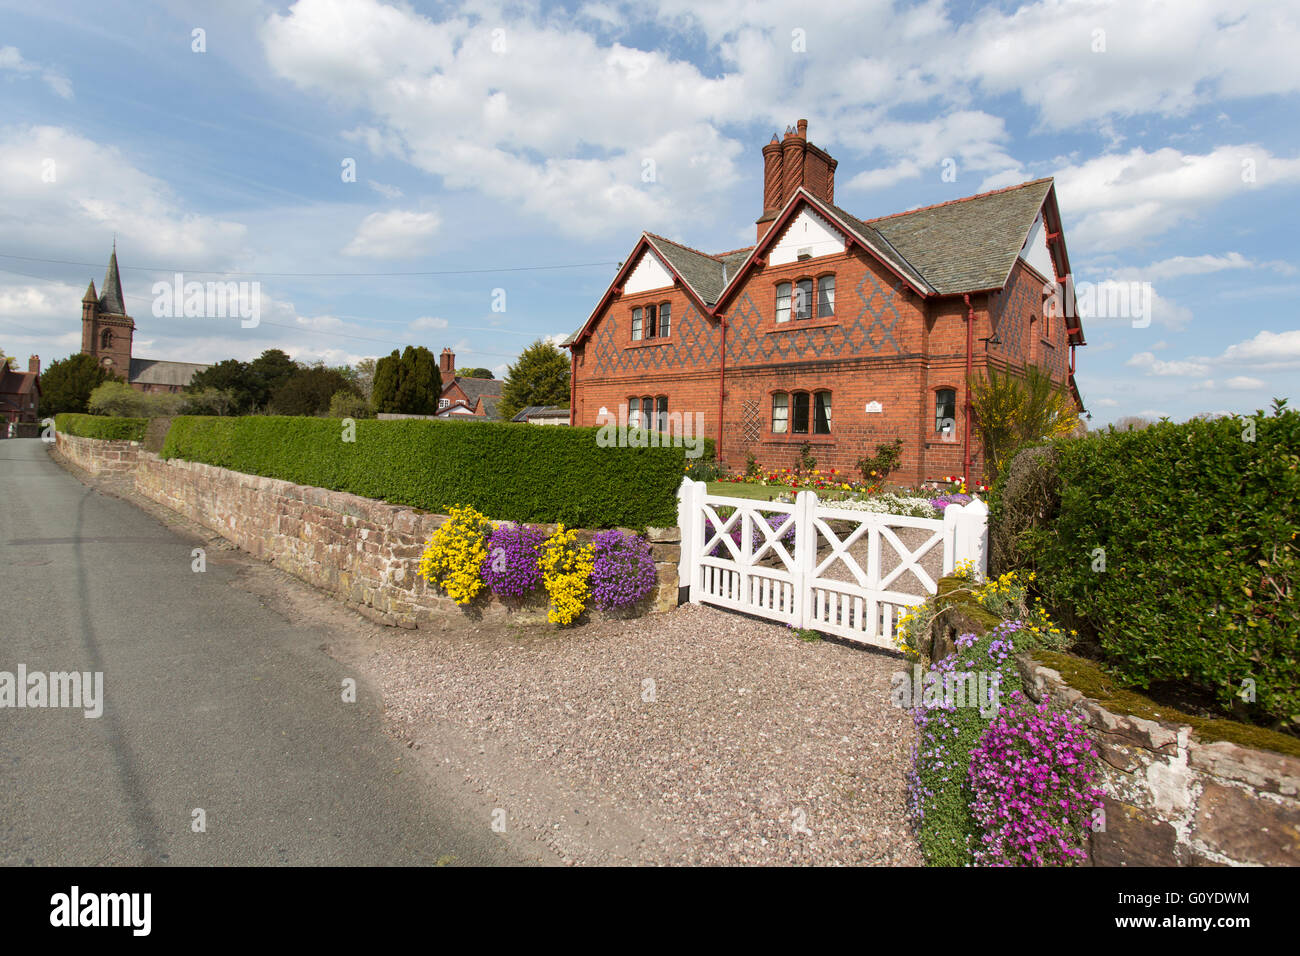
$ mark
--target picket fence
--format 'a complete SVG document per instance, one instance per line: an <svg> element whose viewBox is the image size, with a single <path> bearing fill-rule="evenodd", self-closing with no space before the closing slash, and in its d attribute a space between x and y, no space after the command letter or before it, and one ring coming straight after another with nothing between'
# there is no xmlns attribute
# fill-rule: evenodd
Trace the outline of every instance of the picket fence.
<svg viewBox="0 0 1300 956"><path fill-rule="evenodd" d="M678 519L681 535L680 582L689 589L688 601L708 604L881 647L892 647L898 616L936 592L938 576L949 574L958 564L970 560L980 577L987 572L987 506L976 497L967 505L949 505L939 519L854 511L820 501L814 491L799 491L793 504L708 494L705 483L684 479L678 494ZM933 569L937 558L940 572L933 576L925 565ZM724 518L718 513L732 508Z"/></svg>

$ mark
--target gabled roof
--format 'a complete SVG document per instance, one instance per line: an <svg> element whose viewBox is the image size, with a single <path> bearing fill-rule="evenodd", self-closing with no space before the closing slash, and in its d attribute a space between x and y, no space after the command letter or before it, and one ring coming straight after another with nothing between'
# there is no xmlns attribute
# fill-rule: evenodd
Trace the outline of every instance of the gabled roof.
<svg viewBox="0 0 1300 956"><path fill-rule="evenodd" d="M39 377L36 373L28 372L21 372L5 366L0 366L0 393L19 395L26 395L39 390Z"/></svg>
<svg viewBox="0 0 1300 956"><path fill-rule="evenodd" d="M866 222L888 241L942 296L1003 288L1054 182L1050 177L999 190L876 219Z"/></svg>
<svg viewBox="0 0 1300 956"><path fill-rule="evenodd" d="M756 246L712 255L645 232L586 322L560 344L571 347L579 340L639 258L644 246L652 249L704 307L706 313L715 316L748 269L771 246L802 204L810 205L926 298L999 290L1005 286L1039 212L1047 208L1047 227L1057 241L1052 251L1065 275L1069 270L1054 202L1053 181L1051 177L871 220L861 220L838 206L822 201L800 186Z"/></svg>
<svg viewBox="0 0 1300 956"><path fill-rule="evenodd" d="M102 293L99 299L99 305L100 311L110 314L119 315L126 315L116 254L115 244L106 273Z"/></svg>
<svg viewBox="0 0 1300 956"><path fill-rule="evenodd" d="M444 385L443 394L454 385L459 387L466 396L471 406L475 404L479 398L484 396L497 397L501 396L503 384L500 380L490 379L482 379L456 376L449 382Z"/></svg>

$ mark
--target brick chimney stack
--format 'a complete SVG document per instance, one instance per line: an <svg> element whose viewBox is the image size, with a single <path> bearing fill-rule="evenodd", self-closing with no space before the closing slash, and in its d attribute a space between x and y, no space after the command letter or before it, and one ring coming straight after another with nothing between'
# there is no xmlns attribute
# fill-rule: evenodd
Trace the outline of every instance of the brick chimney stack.
<svg viewBox="0 0 1300 956"><path fill-rule="evenodd" d="M763 213L757 221L757 239L761 240L777 215L800 187L807 189L813 196L827 203L834 203L834 172L839 162L822 150L807 141L808 120L799 119L795 127L786 129L783 139L778 140L776 134L763 149L764 171Z"/></svg>
<svg viewBox="0 0 1300 956"><path fill-rule="evenodd" d="M444 384L450 382L455 376L455 365L454 361L455 357L450 348L444 346L440 358L440 375Z"/></svg>
<svg viewBox="0 0 1300 956"><path fill-rule="evenodd" d="M34 355L29 357L29 373L39 376L40 372L40 361L39 356Z"/></svg>

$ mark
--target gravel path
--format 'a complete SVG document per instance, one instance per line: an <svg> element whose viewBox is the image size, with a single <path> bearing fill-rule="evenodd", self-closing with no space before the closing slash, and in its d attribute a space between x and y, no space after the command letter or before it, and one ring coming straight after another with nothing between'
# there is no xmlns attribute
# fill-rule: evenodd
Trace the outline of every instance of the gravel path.
<svg viewBox="0 0 1300 956"><path fill-rule="evenodd" d="M379 688L396 731L432 765L457 771L497 811L507 827L527 829L564 861L574 863L919 865L921 861L904 816L904 774L912 731L908 717L889 703L890 675L906 668L902 658L830 642L804 643L782 626L689 604L670 613L629 621L598 622L572 630L482 625L453 619L445 631L383 632L355 661Z"/></svg>

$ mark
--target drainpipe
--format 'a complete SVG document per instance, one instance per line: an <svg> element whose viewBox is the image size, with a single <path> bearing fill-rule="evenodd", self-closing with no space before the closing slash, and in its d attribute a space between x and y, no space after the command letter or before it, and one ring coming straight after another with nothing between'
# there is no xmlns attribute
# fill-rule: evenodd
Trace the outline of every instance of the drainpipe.
<svg viewBox="0 0 1300 956"><path fill-rule="evenodd" d="M964 477L969 487L974 482L970 472L971 466L970 440L972 417L972 404L970 396L970 383L973 371L973 337L975 314L970 295L965 293L964 299L967 309L966 375L965 394L965 415L964 446L963 457L964 461L963 470Z"/></svg>
<svg viewBox="0 0 1300 956"><path fill-rule="evenodd" d="M725 391L725 373L726 333L727 327L725 315L719 315L721 332L719 391L719 404L716 445L715 450L715 461L720 465L722 460L723 410Z"/></svg>

